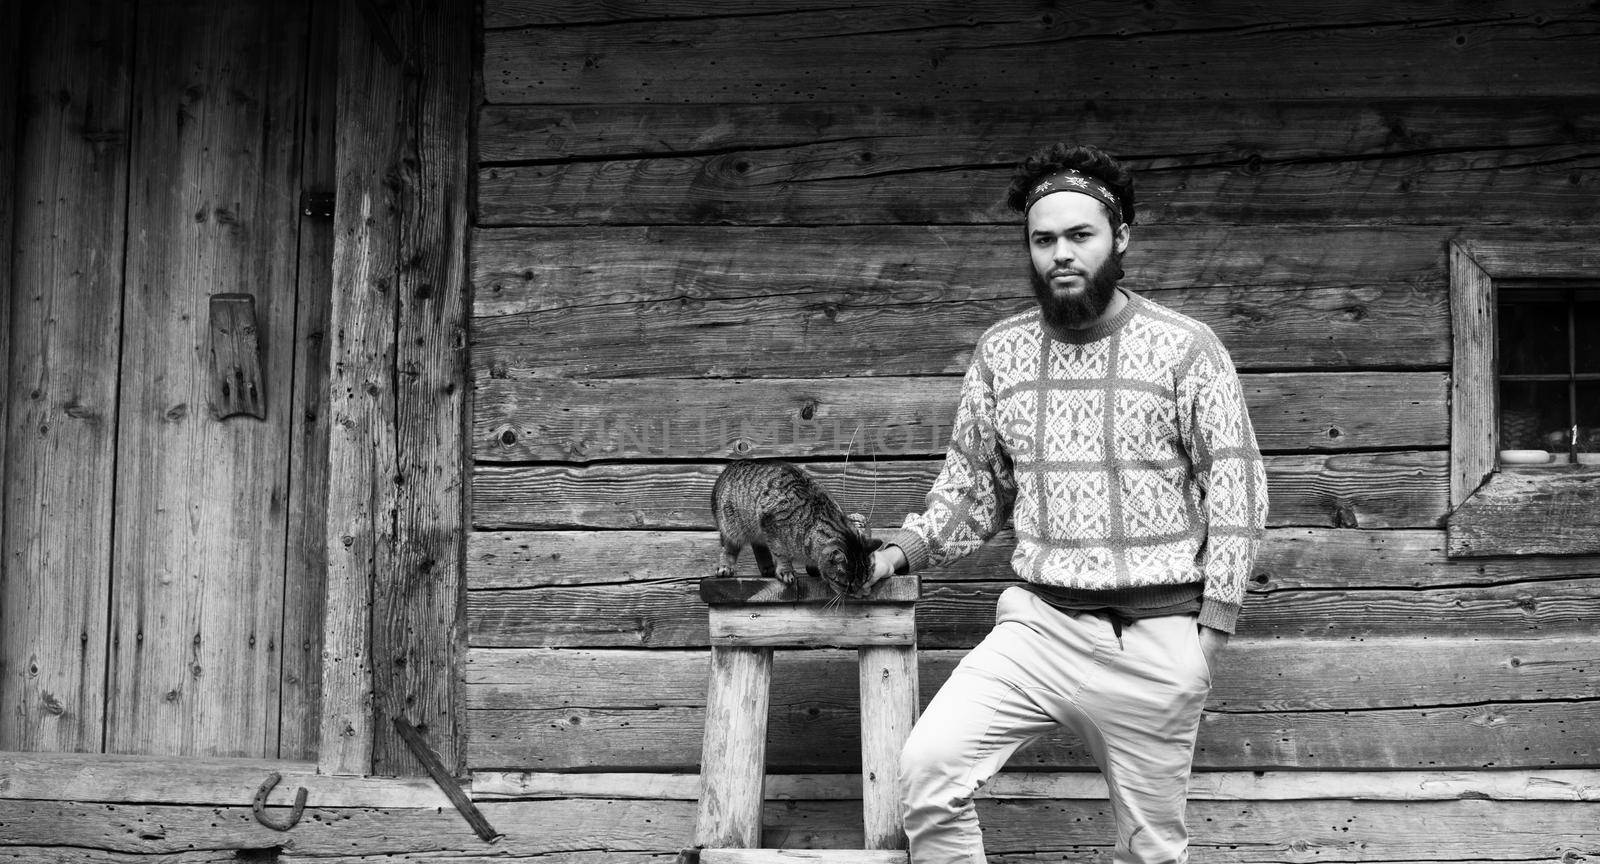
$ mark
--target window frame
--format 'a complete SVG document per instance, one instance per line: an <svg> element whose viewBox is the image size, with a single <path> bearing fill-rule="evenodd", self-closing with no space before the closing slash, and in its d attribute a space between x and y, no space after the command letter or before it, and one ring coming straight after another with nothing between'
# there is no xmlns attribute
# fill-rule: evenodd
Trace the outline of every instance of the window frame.
<svg viewBox="0 0 1600 864"><path fill-rule="evenodd" d="M1447 518L1447 552L1451 557L1512 554L1594 554L1600 551L1600 538L1568 523L1573 501L1600 495L1600 470L1578 465L1543 467L1527 471L1502 469L1496 460L1500 448L1498 389L1497 320L1500 285L1507 282L1600 280L1600 245L1575 242L1509 242L1457 239L1449 244L1450 300L1452 327L1450 490L1451 515ZM1504 492L1514 476L1527 518L1507 523L1502 537L1475 524L1472 538L1463 526L1474 510L1488 506L1487 500ZM1529 525L1550 525L1549 532L1531 531ZM1551 519L1540 521L1541 510L1548 508Z"/></svg>

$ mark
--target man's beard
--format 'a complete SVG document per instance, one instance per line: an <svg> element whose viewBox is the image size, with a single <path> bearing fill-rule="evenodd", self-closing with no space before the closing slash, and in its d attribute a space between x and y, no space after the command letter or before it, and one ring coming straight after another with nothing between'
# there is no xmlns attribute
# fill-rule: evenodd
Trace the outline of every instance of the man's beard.
<svg viewBox="0 0 1600 864"><path fill-rule="evenodd" d="M1057 329L1080 329L1101 316L1114 299L1118 283L1124 274L1121 264L1122 254L1114 252L1096 271L1086 276L1086 286L1083 292L1071 296L1057 297L1047 280L1029 262L1028 269L1035 297L1039 303L1044 321Z"/></svg>

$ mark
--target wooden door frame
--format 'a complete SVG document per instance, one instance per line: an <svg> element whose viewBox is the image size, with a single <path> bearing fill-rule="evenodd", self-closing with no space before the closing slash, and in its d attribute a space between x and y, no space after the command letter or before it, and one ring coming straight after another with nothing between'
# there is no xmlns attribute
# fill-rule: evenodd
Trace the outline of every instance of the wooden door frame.
<svg viewBox="0 0 1600 864"><path fill-rule="evenodd" d="M336 195L332 316L329 331L329 490L327 520L328 577L318 766L323 774L417 775L423 770L393 729L393 718L404 718L421 730L448 770L462 773L464 745L460 668L464 650L464 544L468 497L466 344L470 159L469 132L476 98L475 51L479 19L473 0L341 0L339 22Z"/></svg>

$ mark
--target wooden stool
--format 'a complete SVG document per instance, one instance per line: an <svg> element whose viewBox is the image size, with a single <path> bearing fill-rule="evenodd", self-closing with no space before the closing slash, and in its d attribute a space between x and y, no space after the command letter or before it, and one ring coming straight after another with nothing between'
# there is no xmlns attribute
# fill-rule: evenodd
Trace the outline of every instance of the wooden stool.
<svg viewBox="0 0 1600 864"><path fill-rule="evenodd" d="M700 583L701 596L710 606L711 663L695 843L701 864L770 864L809 861L867 864L908 864L897 789L899 753L915 719L918 705L915 606L921 588L917 576L897 576L880 583L869 598L825 605L832 592L805 576L793 586L763 578L707 578ZM772 652L774 647L831 647L859 649L865 850L760 850Z"/></svg>

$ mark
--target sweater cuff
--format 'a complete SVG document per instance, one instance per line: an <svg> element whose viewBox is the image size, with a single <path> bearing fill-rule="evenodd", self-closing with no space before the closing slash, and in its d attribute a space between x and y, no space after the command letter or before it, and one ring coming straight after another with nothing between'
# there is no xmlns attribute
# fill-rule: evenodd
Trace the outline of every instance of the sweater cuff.
<svg viewBox="0 0 1600 864"><path fill-rule="evenodd" d="M1241 605L1217 600L1210 597L1203 597L1198 622L1202 626L1231 634L1235 632L1237 621L1241 611Z"/></svg>
<svg viewBox="0 0 1600 864"><path fill-rule="evenodd" d="M915 573L925 569L928 565L930 557L929 551L921 536L912 531L905 529L899 529L884 538L883 546L898 546L907 560L907 572Z"/></svg>

